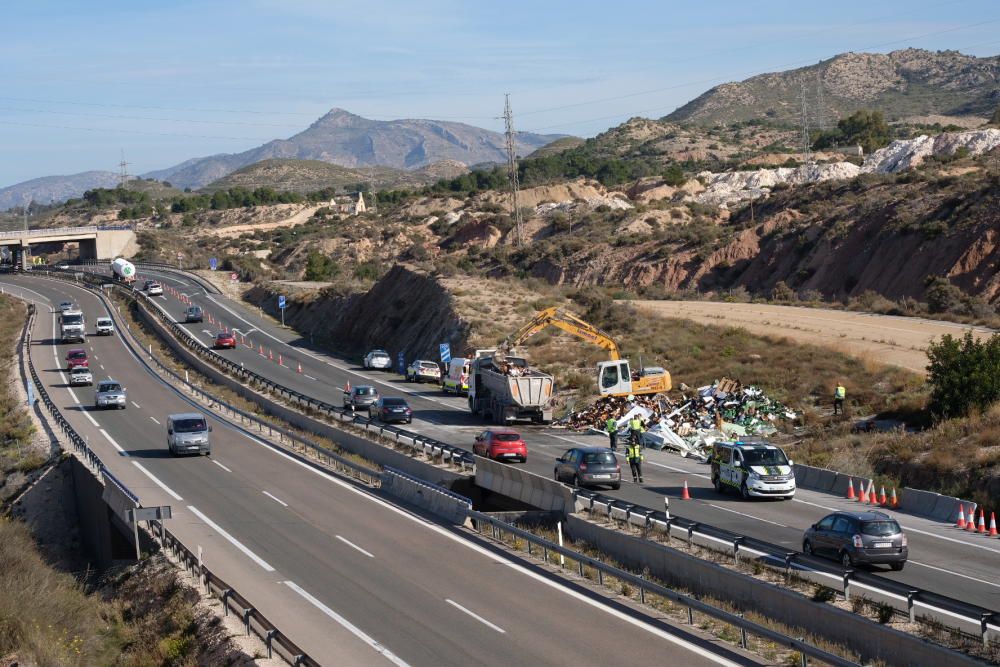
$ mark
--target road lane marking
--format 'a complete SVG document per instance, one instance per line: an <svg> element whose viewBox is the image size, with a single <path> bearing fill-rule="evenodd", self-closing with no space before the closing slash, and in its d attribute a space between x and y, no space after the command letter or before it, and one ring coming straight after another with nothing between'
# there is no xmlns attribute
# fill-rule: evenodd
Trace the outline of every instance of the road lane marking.
<svg viewBox="0 0 1000 667"><path fill-rule="evenodd" d="M339 535L335 535L336 539L337 539L368 557L370 558L374 558L373 554L355 544Z"/></svg>
<svg viewBox="0 0 1000 667"><path fill-rule="evenodd" d="M705 504L719 510L730 512L745 517L753 519L770 524L785 528L790 528L789 526L773 521L761 518L753 515L717 505L710 503Z"/></svg>
<svg viewBox="0 0 1000 667"><path fill-rule="evenodd" d="M113 446L117 451L125 456L128 456L128 454L103 428L99 431Z"/></svg>
<svg viewBox="0 0 1000 667"><path fill-rule="evenodd" d="M160 426L161 423L154 417L150 416L150 419Z"/></svg>
<svg viewBox="0 0 1000 667"><path fill-rule="evenodd" d="M456 608L490 628L502 634L506 634L505 630L450 599L445 599L446 602Z"/></svg>
<svg viewBox="0 0 1000 667"><path fill-rule="evenodd" d="M1000 588L1000 584L988 581L949 570L918 561L908 560L908 563L924 567L945 573L951 575L967 579L980 583L995 587Z"/></svg>
<svg viewBox="0 0 1000 667"><path fill-rule="evenodd" d="M317 378L307 374L303 374L305 378L307 378L315 381Z"/></svg>
<svg viewBox="0 0 1000 667"><path fill-rule="evenodd" d="M134 401L130 401L135 408L140 409L141 409L141 406Z"/></svg>
<svg viewBox="0 0 1000 667"><path fill-rule="evenodd" d="M91 422L93 426L97 427L101 426L98 423L82 405L81 410L86 418Z"/></svg>
<svg viewBox="0 0 1000 667"><path fill-rule="evenodd" d="M228 541L266 571L270 572L274 572L275 568L261 558L213 521L194 506L188 505L187 508L221 536Z"/></svg>
<svg viewBox="0 0 1000 667"><path fill-rule="evenodd" d="M103 365L104 364L99 364L100 368L103 370L105 369Z"/></svg>
<svg viewBox="0 0 1000 667"><path fill-rule="evenodd" d="M177 501L183 500L183 498L171 489L139 463L137 461L133 461L134 465L153 482Z"/></svg>
<svg viewBox="0 0 1000 667"><path fill-rule="evenodd" d="M325 614L364 642L385 658L398 667L410 667L407 663L393 653L386 647L360 629L345 618L324 604L292 581L284 581L283 583Z"/></svg>
<svg viewBox="0 0 1000 667"><path fill-rule="evenodd" d="M73 400L75 404L79 405L80 402L75 393L71 387L66 387L66 388ZM63 382L68 384L64 377L62 377ZM62 375L61 371L60 373L61 377Z"/></svg>
<svg viewBox="0 0 1000 667"><path fill-rule="evenodd" d="M262 493L283 506L288 508L288 504L278 498L265 490Z"/></svg>
<svg viewBox="0 0 1000 667"><path fill-rule="evenodd" d="M218 461L214 459L211 460L214 464L231 473L233 471Z"/></svg>

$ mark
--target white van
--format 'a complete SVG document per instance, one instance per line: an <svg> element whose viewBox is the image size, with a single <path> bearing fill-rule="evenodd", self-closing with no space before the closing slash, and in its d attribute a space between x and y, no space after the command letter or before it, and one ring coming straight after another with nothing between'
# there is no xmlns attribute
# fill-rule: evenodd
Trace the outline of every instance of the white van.
<svg viewBox="0 0 1000 667"><path fill-rule="evenodd" d="M167 419L167 439L168 449L171 455L188 454L202 454L209 455L211 451L209 433L213 430L202 413L190 413L170 414Z"/></svg>
<svg viewBox="0 0 1000 667"><path fill-rule="evenodd" d="M446 373L442 380L442 390L445 392L453 392L460 395L467 395L469 390L470 360L466 358L457 357L451 359Z"/></svg>
<svg viewBox="0 0 1000 667"><path fill-rule="evenodd" d="M793 498L796 490L795 476L792 468L793 462L787 458L783 450L769 443L762 441L736 441L734 442L716 442L713 447L713 453L711 463L711 478L717 492L723 493L728 487L738 491L744 499L760 497L770 497L788 500Z"/></svg>

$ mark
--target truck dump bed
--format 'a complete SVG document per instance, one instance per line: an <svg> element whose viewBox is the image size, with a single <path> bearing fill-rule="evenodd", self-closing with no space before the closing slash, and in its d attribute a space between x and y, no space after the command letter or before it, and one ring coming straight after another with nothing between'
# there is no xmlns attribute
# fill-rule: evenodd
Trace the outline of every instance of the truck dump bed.
<svg viewBox="0 0 1000 667"><path fill-rule="evenodd" d="M524 407L538 407L547 406L552 396L553 382L552 376L536 370L527 368L522 370L519 375L504 374L487 360L482 360L479 365L482 381L486 388L495 395L508 399L510 403Z"/></svg>

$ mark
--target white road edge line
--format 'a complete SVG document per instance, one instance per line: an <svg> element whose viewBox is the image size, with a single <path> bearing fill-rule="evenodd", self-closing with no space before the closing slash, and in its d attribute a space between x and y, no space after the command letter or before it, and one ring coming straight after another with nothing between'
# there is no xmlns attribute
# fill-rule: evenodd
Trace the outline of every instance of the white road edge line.
<svg viewBox="0 0 1000 667"><path fill-rule="evenodd" d="M345 618L324 604L292 581L284 581L283 583L314 606L371 647L385 658L398 667L409 667L408 663L404 661L379 642L351 623Z"/></svg>
<svg viewBox="0 0 1000 667"><path fill-rule="evenodd" d="M274 572L275 568L261 558L210 519L194 506L188 505L187 508L221 536L242 552L266 571L270 572Z"/></svg>
<svg viewBox="0 0 1000 667"><path fill-rule="evenodd" d="M732 509L710 503L705 503L710 507L742 516L770 524L785 528L790 528L789 526L773 521L742 512L737 511Z"/></svg>
<svg viewBox="0 0 1000 667"><path fill-rule="evenodd" d="M128 456L128 453L101 427L100 432L113 446L116 450L125 456Z"/></svg>
<svg viewBox="0 0 1000 667"><path fill-rule="evenodd" d="M909 560L908 563L931 569L974 581L980 583L995 587L1000 588L1000 584L995 583L980 579L942 568L917 561Z"/></svg>
<svg viewBox="0 0 1000 667"><path fill-rule="evenodd" d="M130 401L135 408L140 409L141 409L141 406L134 401Z"/></svg>
<svg viewBox="0 0 1000 667"><path fill-rule="evenodd" d="M184 499L171 489L146 469L146 468L136 461L132 461L134 465L159 487L166 492L177 501L181 501Z"/></svg>
<svg viewBox="0 0 1000 667"><path fill-rule="evenodd" d="M502 628L485 619L477 614L450 599L445 599L445 602L451 605L466 614L490 628L502 634L506 634L506 631Z"/></svg>
<svg viewBox="0 0 1000 667"><path fill-rule="evenodd" d="M214 464L231 473L233 471L227 467L216 460L212 458L212 461Z"/></svg>
<svg viewBox="0 0 1000 667"><path fill-rule="evenodd" d="M283 506L288 508L288 504L278 498L265 490L262 493Z"/></svg>
<svg viewBox="0 0 1000 667"><path fill-rule="evenodd" d="M339 540L345 544L361 553L370 558L374 558L373 554L355 544L339 535L335 535L335 538Z"/></svg>
<svg viewBox="0 0 1000 667"><path fill-rule="evenodd" d="M160 426L161 423L154 417L150 416L150 419Z"/></svg>

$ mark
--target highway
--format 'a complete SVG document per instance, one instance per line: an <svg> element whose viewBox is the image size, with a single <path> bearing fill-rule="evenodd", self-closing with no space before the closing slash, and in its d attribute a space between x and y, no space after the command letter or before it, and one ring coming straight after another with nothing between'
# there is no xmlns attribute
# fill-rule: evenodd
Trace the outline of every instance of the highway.
<svg viewBox="0 0 1000 667"><path fill-rule="evenodd" d="M254 348L242 347L223 354L270 378L300 392L337 405L341 404L341 390L346 382L374 384L383 395L405 395L414 411L414 424L406 428L469 450L475 434L487 425L469 413L465 398L441 393L437 386L408 384L394 373L363 370L359 360L346 360L316 349L293 330L284 328L251 306L206 292L194 279L176 272L140 269L141 278L155 277L203 307L219 324L184 324L208 345L221 325L237 329ZM648 507L662 508L664 495L670 497L672 513L787 547L791 551L800 551L803 530L833 510L857 508L857 504L825 494L799 489L793 502L744 501L734 495L717 495L711 486L708 466L664 452L646 451L644 486L625 482L621 490L607 494ZM911 559L902 572L892 572L885 566L872 570L882 577L1000 611L1000 540L964 533L944 524L902 513L895 514L908 533ZM550 477L554 459L571 446L607 444L604 436L574 433L563 429L522 426L529 448L528 470ZM184 304L169 290L160 302L173 318L183 320ZM685 503L678 499L684 482L688 482L694 499Z"/></svg>
<svg viewBox="0 0 1000 667"><path fill-rule="evenodd" d="M1 276L3 289L34 301L39 306L30 352L40 375L58 407L117 477L140 496L144 505L172 505L171 531L193 550L203 547L205 562L315 658L326 664L376 664L384 661L399 665L482 664L608 664L660 660L666 655L684 665L746 664L746 660L728 649L692 637L625 604L605 598L506 555L457 530L447 529L391 504L370 491L305 464L212 416L212 457L172 458L166 452L165 416L193 409L187 400L145 368L117 336L87 338L94 380L112 376L128 388L128 409L102 412L92 408L92 388L68 388L62 360L70 346L57 343L54 304L69 299L83 307L89 326L106 311L96 295L72 285L38 277Z"/></svg>

